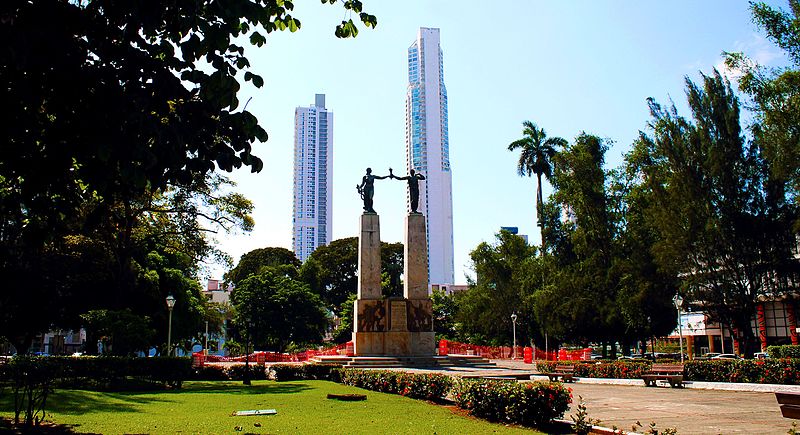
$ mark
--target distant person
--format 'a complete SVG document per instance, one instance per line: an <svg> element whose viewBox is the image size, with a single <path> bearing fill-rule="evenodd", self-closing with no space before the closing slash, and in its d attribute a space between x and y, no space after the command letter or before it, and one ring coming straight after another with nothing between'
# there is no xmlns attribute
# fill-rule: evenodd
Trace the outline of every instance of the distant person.
<svg viewBox="0 0 800 435"><path fill-rule="evenodd" d="M386 176L380 176L372 175L372 171L371 168L366 168L366 173L362 178L362 183L357 186L357 190L364 202L363 208L366 213L376 213L373 208L374 186L374 179L385 179L392 176L390 168L390 175Z"/></svg>
<svg viewBox="0 0 800 435"><path fill-rule="evenodd" d="M421 174L416 173L414 169L410 169L410 176L400 177L396 177L390 172L390 177L400 180L407 180L409 194L411 206L411 213L420 213L417 211L419 200L419 180L425 180L425 177Z"/></svg>

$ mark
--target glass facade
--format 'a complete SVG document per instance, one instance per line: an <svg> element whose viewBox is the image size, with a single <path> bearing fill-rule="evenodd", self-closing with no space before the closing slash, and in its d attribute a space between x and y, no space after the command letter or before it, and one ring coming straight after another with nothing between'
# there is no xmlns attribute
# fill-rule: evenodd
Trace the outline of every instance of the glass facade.
<svg viewBox="0 0 800 435"><path fill-rule="evenodd" d="M294 175L293 192L293 252L303 262L319 246L327 244L331 233L332 134L333 114L325 108L325 95L317 94L313 105L306 107L297 107L295 111Z"/></svg>

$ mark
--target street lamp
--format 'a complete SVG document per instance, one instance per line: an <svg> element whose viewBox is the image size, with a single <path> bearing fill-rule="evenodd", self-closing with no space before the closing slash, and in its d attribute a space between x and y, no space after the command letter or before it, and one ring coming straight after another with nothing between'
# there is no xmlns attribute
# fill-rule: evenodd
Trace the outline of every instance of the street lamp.
<svg viewBox="0 0 800 435"><path fill-rule="evenodd" d="M518 317L516 313L513 313L511 316L512 323L513 337L513 358L511 359L516 359L516 322Z"/></svg>
<svg viewBox="0 0 800 435"><path fill-rule="evenodd" d="M171 334L172 314L173 310L176 300L173 295L169 294L166 298L166 302L168 309L169 313L168 328L168 339L167 346L168 356L171 356L172 352L171 343Z"/></svg>
<svg viewBox="0 0 800 435"><path fill-rule="evenodd" d="M684 359L682 339L682 330L681 311L681 307L683 302L683 298L677 293L672 299L676 308L678 312L678 327L679 331L680 355L681 363L684 364Z"/></svg>

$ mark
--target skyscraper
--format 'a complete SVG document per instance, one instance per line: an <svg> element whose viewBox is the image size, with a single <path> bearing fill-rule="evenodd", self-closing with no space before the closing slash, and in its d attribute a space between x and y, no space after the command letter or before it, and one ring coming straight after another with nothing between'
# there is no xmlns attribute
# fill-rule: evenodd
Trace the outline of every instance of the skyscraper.
<svg viewBox="0 0 800 435"><path fill-rule="evenodd" d="M326 244L330 241L332 226L332 144L333 114L325 108L325 94L315 94L315 104L308 107L296 107L295 113L294 170L293 197L293 252L303 262L318 247Z"/></svg>
<svg viewBox="0 0 800 435"><path fill-rule="evenodd" d="M428 246L429 280L431 284L454 284L452 181L449 155L447 95L443 77L443 53L440 46L439 28L420 28L417 38L408 49L408 81L406 108L406 143L407 169L413 169L427 177L420 184L420 198L418 211L426 216Z"/></svg>

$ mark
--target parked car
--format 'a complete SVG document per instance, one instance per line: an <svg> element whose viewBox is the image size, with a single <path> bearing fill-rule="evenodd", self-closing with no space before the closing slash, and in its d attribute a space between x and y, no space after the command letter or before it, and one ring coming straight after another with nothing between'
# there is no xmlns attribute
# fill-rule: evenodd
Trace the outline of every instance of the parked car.
<svg viewBox="0 0 800 435"><path fill-rule="evenodd" d="M715 356L714 356L710 359L730 359L737 360L741 358L737 355L733 354L720 354Z"/></svg>
<svg viewBox="0 0 800 435"><path fill-rule="evenodd" d="M756 359L765 359L769 358L769 354L768 356L767 352L756 352L758 353L754 353L753 357Z"/></svg>
<svg viewBox="0 0 800 435"><path fill-rule="evenodd" d="M708 353L706 353L701 356L695 358L695 360L706 360L711 359L715 357L720 355L720 353L716 353L710 352Z"/></svg>

